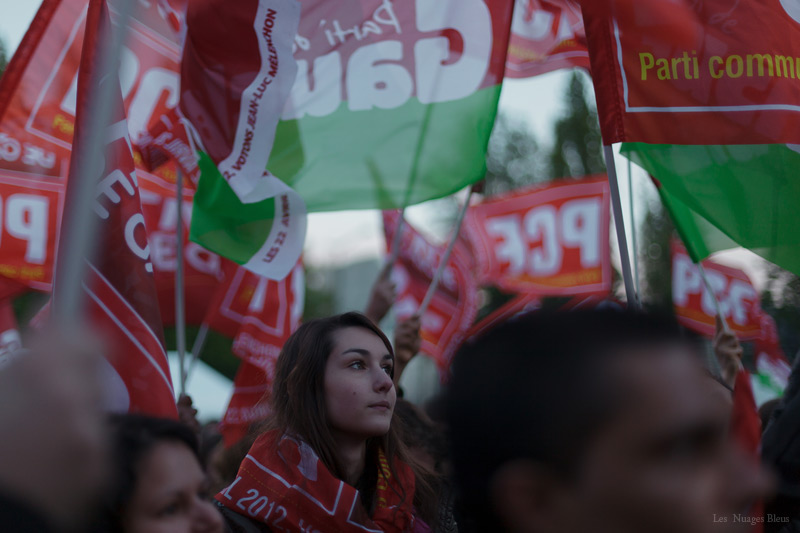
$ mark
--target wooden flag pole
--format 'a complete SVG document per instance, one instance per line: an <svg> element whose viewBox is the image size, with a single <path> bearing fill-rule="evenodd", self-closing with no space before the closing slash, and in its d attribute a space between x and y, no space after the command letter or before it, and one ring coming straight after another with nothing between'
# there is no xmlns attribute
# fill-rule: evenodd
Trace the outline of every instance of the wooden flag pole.
<svg viewBox="0 0 800 533"><path fill-rule="evenodd" d="M604 145L603 149L607 165L613 211L614 215L616 232L618 240L623 278L627 297L628 306L633 310L638 311L640 307L636 290L634 285L628 248L621 203L619 185L613 151L611 145Z"/></svg>
<svg viewBox="0 0 800 533"><path fill-rule="evenodd" d="M470 189L464 204L459 212L454 228L453 234L446 250L438 266L434 276L423 300L416 314L420 318L426 311L437 289L442 276L459 235L466 212L469 206L472 195L474 191L474 187L470 187Z"/></svg>
<svg viewBox="0 0 800 533"><path fill-rule="evenodd" d="M94 176L95 162L104 160L106 129L113 112L115 83L101 85L100 81L111 72L116 76L121 49L129 29L128 24L135 2L131 0L124 0L119 3L120 14L116 31L113 25L109 26L111 41L92 76L91 89L93 100L93 112L87 121L88 131L81 146L81 154L74 154L77 158L76 175L88 178L74 180L68 188L65 203L66 208L61 232L58 258L54 278L52 304L53 309L52 318L56 323L67 326L72 325L82 319L84 296L83 281L85 277L86 261L94 257L96 250L97 221L95 212L92 207L96 197L96 189L100 176Z"/></svg>
<svg viewBox="0 0 800 533"><path fill-rule="evenodd" d="M179 395L185 395L187 375L186 364L185 312L184 283L184 246L183 223L183 173L179 167L177 171L176 196L177 208L176 237L177 243L175 287L175 314L176 342L179 360Z"/></svg>

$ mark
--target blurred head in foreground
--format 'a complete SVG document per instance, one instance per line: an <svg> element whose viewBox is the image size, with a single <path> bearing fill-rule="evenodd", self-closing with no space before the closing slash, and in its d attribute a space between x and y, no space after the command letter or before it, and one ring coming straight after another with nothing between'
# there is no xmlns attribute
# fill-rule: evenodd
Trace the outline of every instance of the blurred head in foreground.
<svg viewBox="0 0 800 533"><path fill-rule="evenodd" d="M199 462L197 438L190 428L177 421L132 414L111 416L109 423L113 452L113 467L111 483L96 531L100 533L111 531L126 533L223 533L222 517L210 501L207 480Z"/></svg>
<svg viewBox="0 0 800 533"><path fill-rule="evenodd" d="M767 488L762 472L735 449L726 435L730 404L720 399L717 385L703 368L696 348L682 339L674 323L654 317L609 311L578 311L561 314L532 313L501 325L461 349L455 360L447 401L447 417L451 432L452 457L463 506L479 531L550 532L693 532L724 531L749 524L734 521L737 514L745 515L748 505Z"/></svg>

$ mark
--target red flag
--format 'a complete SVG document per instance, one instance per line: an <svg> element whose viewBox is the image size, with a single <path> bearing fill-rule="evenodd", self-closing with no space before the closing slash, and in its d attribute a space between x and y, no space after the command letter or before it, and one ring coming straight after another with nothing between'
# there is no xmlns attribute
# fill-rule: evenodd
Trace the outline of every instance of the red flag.
<svg viewBox="0 0 800 533"><path fill-rule="evenodd" d="M733 394L733 405L731 415L731 436L747 454L756 465L760 465L761 423L757 410L750 381L750 375L743 367L737 374ZM763 502L759 501L749 510L749 514L753 519L751 525L755 527L751 530L759 532L763 531Z"/></svg>
<svg viewBox="0 0 800 533"><path fill-rule="evenodd" d="M477 259L480 281L495 284L502 289L514 292L535 292L541 295L564 295L609 292L611 287L611 271L608 232L610 220L609 187L605 175L579 181L565 180L542 186L534 186L491 198L469 209L465 223L465 230Z"/></svg>
<svg viewBox="0 0 800 533"><path fill-rule="evenodd" d="M105 0L92 0L89 7L79 76L74 151L70 169L70 184L77 184L78 180L89 179L97 182L96 197L93 205L99 227L97 259L89 262L85 285L88 321L104 334L109 353L107 370L108 408L117 411L141 412L156 416L177 416L175 401L164 344L150 257L130 143L118 79L114 76L97 76L94 70L100 67L101 50L107 46L110 26ZM88 138L86 130L92 111L92 101L98 90L112 90L114 105L109 123L104 129L105 154L103 168L81 161ZM96 173L78 174L80 168L91 169ZM99 85L92 85L96 80L102 80Z"/></svg>
<svg viewBox="0 0 800 533"><path fill-rule="evenodd" d="M269 413L269 396L274 378L275 364L283 344L299 325L304 310L305 282L303 265L299 262L288 276L279 282L255 275L239 266L236 271L241 277L240 286L254 287L239 330L234 341L232 350L242 361L234 381L234 390L221 426L226 446L230 446L243 437L251 425L264 419Z"/></svg>
<svg viewBox="0 0 800 533"><path fill-rule="evenodd" d="M421 320L422 351L433 358L442 376L447 372L452 357L464 338L477 313L477 284L470 268L470 263L463 249L457 245L450 258L436 292ZM396 286L397 296L394 310L398 320L404 320L417 312L444 253L444 247L433 245L407 223L403 226L398 259L391 274ZM384 211L383 215L386 243L392 243L399 216L397 212Z"/></svg>
<svg viewBox="0 0 800 533"><path fill-rule="evenodd" d="M298 327L303 314L305 291L304 267L298 262L294 269L281 281L270 280L247 271L241 266L237 270L243 273L242 285L254 288L242 320L242 324L235 337L232 350L235 355L266 372L267 378L271 382L274 376L274 366L281 348L286 340Z"/></svg>
<svg viewBox="0 0 800 533"><path fill-rule="evenodd" d="M78 72L87 13L88 0L44 0L32 23L0 81L0 205L4 219L0 229L0 274L36 289L50 291L75 122ZM165 10L163 2L138 3L131 18L132 30L120 56L120 82L131 131L135 138L178 101L179 36L173 28L174 11ZM175 167L173 162L157 170L158 177L174 182ZM117 15L111 1L111 16ZM170 0L179 7L181 0Z"/></svg>
<svg viewBox="0 0 800 533"><path fill-rule="evenodd" d="M579 4L573 0L516 0L510 35L505 75L510 78L522 78L542 74L562 68L577 67L589 68L589 58L583 21Z"/></svg>
<svg viewBox="0 0 800 533"><path fill-rule="evenodd" d="M180 116L175 108L169 108L158 119L156 123L149 125L147 131L140 136L135 148L134 155L149 172L154 172L167 163L174 162L182 172L184 177L184 186L194 188L199 180L200 171L197 161L196 149L186 124Z"/></svg>
<svg viewBox="0 0 800 533"><path fill-rule="evenodd" d="M800 55L796 34L800 17L793 3L782 0L751 0L732 3L726 0L691 2L684 0L667 0L644 2L618 1L584 1L582 5L591 58L591 65L604 143L643 142L656 144L707 145L797 143L800 120L797 94L795 57Z"/></svg>
<svg viewBox="0 0 800 533"><path fill-rule="evenodd" d="M724 317L733 332L740 341L751 340L760 335L761 329L759 296L746 273L740 270L706 260L702 262L710 285L714 290ZM679 323L707 337L713 337L715 333L715 318L717 313L713 298L706 288L698 268L693 262L679 242L672 241L672 286L674 307Z"/></svg>
<svg viewBox="0 0 800 533"><path fill-rule="evenodd" d="M269 399L272 387L272 381L261 368L242 361L237 372L234 382L232 395L220 426L226 448L232 446L246 435L252 425L264 420L270 414Z"/></svg>
<svg viewBox="0 0 800 533"><path fill-rule="evenodd" d="M148 174L141 174L139 180L142 208L153 265L161 317L165 325L174 325L175 301L175 275L177 267L177 238L176 231L178 212L175 185ZM218 287L223 278L221 257L188 240L189 225L191 216L191 205L193 194L191 190L185 190L182 205L184 244L183 256L184 260L185 313L186 323L200 325L204 319Z"/></svg>

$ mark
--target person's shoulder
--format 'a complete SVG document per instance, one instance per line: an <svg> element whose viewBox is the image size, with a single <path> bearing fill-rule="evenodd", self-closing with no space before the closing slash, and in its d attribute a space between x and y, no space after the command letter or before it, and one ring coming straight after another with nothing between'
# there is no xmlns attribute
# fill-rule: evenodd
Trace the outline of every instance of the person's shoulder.
<svg viewBox="0 0 800 533"><path fill-rule="evenodd" d="M261 522L256 521L233 511L216 501L217 507L223 517L225 524L225 533L272 533L267 525Z"/></svg>

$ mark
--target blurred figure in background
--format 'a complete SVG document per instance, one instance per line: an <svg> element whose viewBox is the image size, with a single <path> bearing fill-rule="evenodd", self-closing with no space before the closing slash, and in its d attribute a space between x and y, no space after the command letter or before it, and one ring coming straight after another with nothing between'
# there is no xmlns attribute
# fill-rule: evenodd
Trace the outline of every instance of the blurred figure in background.
<svg viewBox="0 0 800 533"><path fill-rule="evenodd" d="M82 531L104 484L107 465L107 445L103 425L104 416L99 407L102 394L98 377L98 364L101 351L95 336L84 331L44 331L29 343L30 348L17 356L0 374L0 528L4 533L64 531Z"/></svg>
<svg viewBox="0 0 800 533"><path fill-rule="evenodd" d="M770 486L759 466L746 458L727 434L731 404L721 399L716 389L721 388L703 367L698 348L685 342L674 323L651 316L604 311L557 314L532 313L503 324L461 349L455 360L446 404L456 482L463 508L471 515L473 530L521 532L696 533L747 529L751 524L736 521Z"/></svg>
<svg viewBox="0 0 800 533"><path fill-rule="evenodd" d="M191 428L177 421L140 415L112 415L107 426L111 436L113 466L109 488L105 495L101 512L95 529L96 533L223 533L223 519L210 499L208 481L199 462L197 438Z"/></svg>

